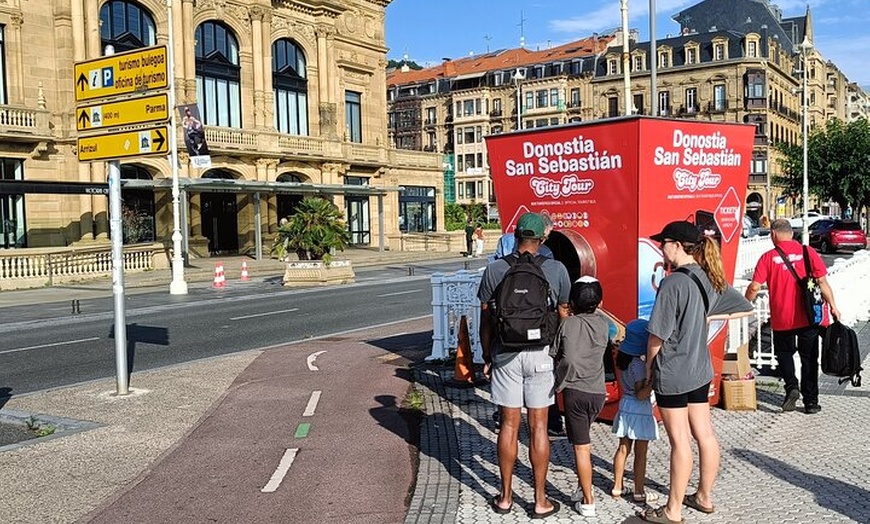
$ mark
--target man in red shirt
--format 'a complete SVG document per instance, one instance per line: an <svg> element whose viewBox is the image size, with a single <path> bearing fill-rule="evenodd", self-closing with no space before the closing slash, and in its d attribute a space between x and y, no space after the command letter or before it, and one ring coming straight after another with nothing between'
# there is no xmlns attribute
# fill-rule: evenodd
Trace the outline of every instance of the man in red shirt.
<svg viewBox="0 0 870 524"><path fill-rule="evenodd" d="M825 328L810 325L801 301L803 300L798 283L775 248L762 255L756 266L752 281L744 295L748 300L753 301L762 285L766 283L769 289L770 319L775 353L785 384L786 395L781 407L783 411L794 411L799 396L802 396L806 414L818 413L821 409L818 403L818 379L819 335ZM785 253L798 276L802 278L806 276L802 244L793 239L793 229L786 219L777 219L771 225L771 236L773 243ZM825 315L822 326L829 325L831 316L836 319L840 317L830 286L826 278L827 272L824 262L813 248L807 247L812 275L817 280L823 297L828 306L830 315ZM799 391L793 359L795 349L799 353L801 364L801 378Z"/></svg>

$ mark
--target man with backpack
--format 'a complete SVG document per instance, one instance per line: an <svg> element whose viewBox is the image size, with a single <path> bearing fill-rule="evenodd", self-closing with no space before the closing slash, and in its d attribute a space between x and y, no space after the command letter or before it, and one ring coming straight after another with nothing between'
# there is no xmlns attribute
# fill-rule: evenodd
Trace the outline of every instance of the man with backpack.
<svg viewBox="0 0 870 524"><path fill-rule="evenodd" d="M765 282L768 286L774 350L779 368L785 383L785 397L781 407L783 411L794 411L798 399L802 396L805 413L810 414L818 413L821 409L818 402L818 381L819 335L831 321L825 314L818 323L811 321L806 309L803 279L813 278L834 319L841 317L826 277L827 271L824 262L815 250L794 240L791 224L786 219L777 219L771 225L771 238L775 248L762 255L757 264L752 280L744 296L752 302ZM793 359L796 349L801 359L801 381L797 380Z"/></svg>
<svg viewBox="0 0 870 524"><path fill-rule="evenodd" d="M549 406L554 403L554 384L553 361L548 352L560 320L568 316L568 302L571 285L567 270L561 262L537 255L545 237L545 222L540 214L524 213L516 225L517 252L488 264L483 274L478 292L482 310L480 328L480 335L484 361L491 370L492 401L501 409L501 427L497 441L501 488L500 493L489 502L491 507L497 514L508 514L513 506L512 480L517 454L522 407L527 407L530 436L529 451L534 480L535 500L531 513L533 518L540 518L557 513L559 504L547 499L545 491L550 452L547 424Z"/></svg>

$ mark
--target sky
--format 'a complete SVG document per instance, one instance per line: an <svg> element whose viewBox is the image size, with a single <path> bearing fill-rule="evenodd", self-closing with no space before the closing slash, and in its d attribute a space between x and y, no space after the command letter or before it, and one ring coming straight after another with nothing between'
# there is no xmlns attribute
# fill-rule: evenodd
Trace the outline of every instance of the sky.
<svg viewBox="0 0 870 524"><path fill-rule="evenodd" d="M525 38L526 47L532 50L541 49L586 37L595 32L604 32L621 26L620 0L393 0L386 10L386 43L389 48L388 57L398 60L407 54L408 58L424 66L437 65L444 58L456 58L519 46L521 31ZM870 90L870 68L867 64L870 53L870 0L770 0L782 9L784 17L800 16L810 6L814 31L814 44L824 58L836 64L850 81L856 82ZM684 8L697 4L701 0L656 0L656 35L659 39L679 33L679 26L671 17ZM629 27L639 31L641 41L649 41L649 0L629 0Z"/></svg>

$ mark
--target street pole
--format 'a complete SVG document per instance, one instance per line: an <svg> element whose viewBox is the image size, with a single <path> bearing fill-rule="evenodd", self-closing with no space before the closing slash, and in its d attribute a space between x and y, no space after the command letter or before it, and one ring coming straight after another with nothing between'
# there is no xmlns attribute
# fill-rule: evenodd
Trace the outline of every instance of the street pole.
<svg viewBox="0 0 870 524"><path fill-rule="evenodd" d="M517 131L521 130L522 101L521 100L522 93L521 92L521 82L526 77L521 73L519 68L517 68L512 78L513 78L516 83L517 93L516 95L517 99Z"/></svg>
<svg viewBox="0 0 870 524"><path fill-rule="evenodd" d="M621 9L623 41L622 65L623 69L625 105L625 115L629 117L632 113L632 106L630 82L630 66L629 41L628 0L621 0Z"/></svg>
<svg viewBox="0 0 870 524"><path fill-rule="evenodd" d="M173 242L172 271L172 280L170 284L170 294L175 295L188 294L188 287L184 277L184 260L182 252L182 235L180 226L181 214L180 206L179 167L176 130L177 132L175 88L174 35L173 12L172 0L165 0L168 12L168 42L167 49L168 71L168 98L170 114L169 147L169 160L172 176L173 233L171 238Z"/></svg>
<svg viewBox="0 0 870 524"><path fill-rule="evenodd" d="M808 222L809 197L808 178L808 90L807 77L808 55L812 45L805 36L803 41L800 46L803 59L802 98L803 98L802 105L803 119L802 123L803 143L802 151L803 155L803 215L802 242L805 246L809 244Z"/></svg>
<svg viewBox="0 0 870 524"><path fill-rule="evenodd" d="M112 285L113 301L116 373L116 394L120 396L129 394L129 380L127 359L124 284L123 242L121 183L120 162L116 160L108 161L108 173L112 267L113 287ZM114 55L115 51L113 46L107 45L104 51L105 56Z"/></svg>
<svg viewBox="0 0 870 524"><path fill-rule="evenodd" d="M657 80L656 25L656 4L655 0L649 0L649 14L650 20L649 24L650 38L650 57L651 73L650 77L651 87L651 108L653 117L658 115Z"/></svg>

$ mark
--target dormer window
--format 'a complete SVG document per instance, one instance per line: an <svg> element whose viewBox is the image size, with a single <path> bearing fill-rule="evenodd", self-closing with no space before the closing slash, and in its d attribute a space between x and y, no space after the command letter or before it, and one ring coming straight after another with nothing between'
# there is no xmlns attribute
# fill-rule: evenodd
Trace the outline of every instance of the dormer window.
<svg viewBox="0 0 870 524"><path fill-rule="evenodd" d="M618 68L618 62L615 58L611 58L607 60L608 68L608 75L616 75L619 73Z"/></svg>
<svg viewBox="0 0 870 524"><path fill-rule="evenodd" d="M644 57L641 55L635 55L633 58L633 71L637 72L639 71L643 71L644 69Z"/></svg>
<svg viewBox="0 0 870 524"><path fill-rule="evenodd" d="M727 52L727 47L725 41L713 41L713 59L716 61L722 61L728 59Z"/></svg>
<svg viewBox="0 0 870 524"><path fill-rule="evenodd" d="M753 41L749 41L747 44L747 56L750 58L758 58L758 49L757 42Z"/></svg>
<svg viewBox="0 0 870 524"><path fill-rule="evenodd" d="M670 67L670 51L660 51L658 58L659 68L666 68Z"/></svg>
<svg viewBox="0 0 870 524"><path fill-rule="evenodd" d="M686 64L688 65L697 64L697 49L693 48L688 48L686 51Z"/></svg>

